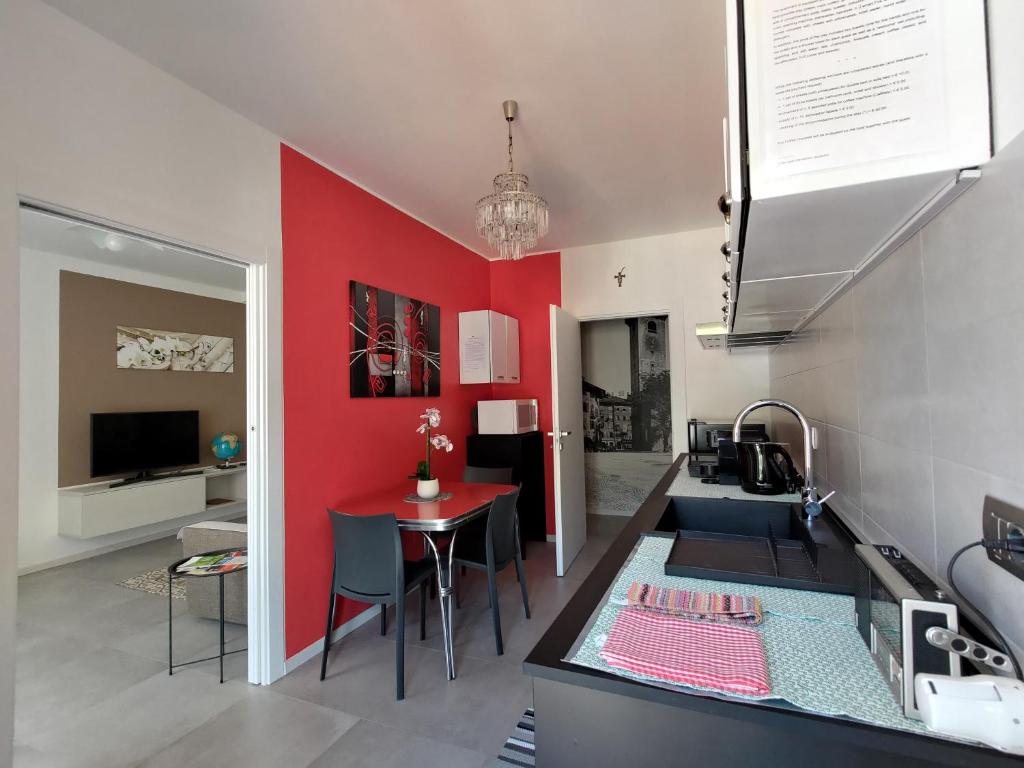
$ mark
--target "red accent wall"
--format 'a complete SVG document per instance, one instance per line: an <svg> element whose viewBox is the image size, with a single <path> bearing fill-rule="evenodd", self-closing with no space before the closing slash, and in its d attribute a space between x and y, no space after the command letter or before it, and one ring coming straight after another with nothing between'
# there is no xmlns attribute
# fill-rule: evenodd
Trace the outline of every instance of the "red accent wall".
<svg viewBox="0 0 1024 768"><path fill-rule="evenodd" d="M281 146L283 267L286 654L292 656L322 636L330 574L331 543L326 509L341 500L394 484L413 472L422 454L422 440L414 432L424 406L441 408L443 432L453 439L458 452L438 457L433 471L443 480L461 477L472 405L491 396L490 385L459 385L457 316L460 311L489 308L489 262L336 175L291 148ZM349 395L348 290L353 279L434 303L441 308L441 398L352 399ZM357 614L364 606L346 601L341 607L339 624Z"/></svg>
<svg viewBox="0 0 1024 768"><path fill-rule="evenodd" d="M461 477L472 408L479 399L535 397L540 401L542 431L551 430L549 323L549 304L560 302L560 264L557 252L512 263L489 262L340 177L289 147L281 146L282 187L286 656L291 657L322 638L330 576L331 544L326 509L355 496L395 484L413 472L423 447L414 431L427 404L442 409L442 429L455 443L457 451L437 458L434 470L443 482ZM348 281L357 280L433 303L441 307L441 398L352 399L349 395ZM521 320L521 385L459 385L458 312L491 307ZM551 454L547 454L548 530L554 532ZM339 625L364 609L362 604L344 600L339 607ZM409 555L421 555L418 545Z"/></svg>
<svg viewBox="0 0 1024 768"><path fill-rule="evenodd" d="M539 402L540 430L545 433L552 430L550 331L550 305L561 305L561 289L560 254L556 252L532 256L516 262L490 262L490 308L519 320L520 332L521 383L517 385L494 385L493 398L537 398ZM553 453L549 449L545 453L545 475L547 486L547 530L550 535L555 531L554 514ZM550 445L550 439L545 437L545 446Z"/></svg>

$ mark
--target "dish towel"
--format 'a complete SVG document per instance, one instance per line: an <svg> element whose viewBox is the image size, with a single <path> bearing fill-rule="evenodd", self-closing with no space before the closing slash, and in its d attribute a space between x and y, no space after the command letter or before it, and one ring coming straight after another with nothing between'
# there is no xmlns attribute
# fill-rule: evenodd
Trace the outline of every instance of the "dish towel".
<svg viewBox="0 0 1024 768"><path fill-rule="evenodd" d="M694 622L652 612L625 608L618 613L600 655L611 666L673 683L750 696L767 696L771 692L763 643L759 633L751 629L720 624Z"/></svg>
<svg viewBox="0 0 1024 768"><path fill-rule="evenodd" d="M761 602L759 597L699 592L659 587L646 583L632 582L627 594L627 602L630 607L659 612L690 619L752 625L760 624L763 618Z"/></svg>

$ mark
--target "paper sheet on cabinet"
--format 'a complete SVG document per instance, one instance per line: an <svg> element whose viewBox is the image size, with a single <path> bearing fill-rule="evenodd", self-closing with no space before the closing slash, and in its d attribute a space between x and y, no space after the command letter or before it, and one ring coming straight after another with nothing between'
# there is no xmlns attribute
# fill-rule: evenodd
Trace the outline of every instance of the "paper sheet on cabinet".
<svg viewBox="0 0 1024 768"><path fill-rule="evenodd" d="M486 340L482 337L478 336L467 336L463 342L461 362L463 371L468 372L476 372L484 370L488 367L488 349Z"/></svg>
<svg viewBox="0 0 1024 768"><path fill-rule="evenodd" d="M948 141L944 87L945 60L942 4L937 0L761 0L751 6L757 13L755 28L763 142L769 176L784 176L942 150Z"/></svg>

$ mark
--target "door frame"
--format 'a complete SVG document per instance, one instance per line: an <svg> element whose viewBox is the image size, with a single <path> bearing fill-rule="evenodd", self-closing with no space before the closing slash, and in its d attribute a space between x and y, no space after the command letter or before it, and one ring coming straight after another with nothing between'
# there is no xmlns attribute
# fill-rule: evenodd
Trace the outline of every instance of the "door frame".
<svg viewBox="0 0 1024 768"><path fill-rule="evenodd" d="M664 316L668 318L669 340L671 341L673 335L672 330L672 317L674 313L667 309L651 309L653 310L621 312L581 316L577 317L580 323L636 318L644 316ZM675 427L676 413L677 408L681 410L684 423L688 417L686 411L685 338L683 338L683 362L679 367L679 373L682 377L683 397L681 402L677 404L670 387L670 407L673 413L673 428ZM673 382L675 377L676 364L672 360L670 355L670 377ZM672 444L672 455L676 454L677 448L673 437Z"/></svg>
<svg viewBox="0 0 1024 768"><path fill-rule="evenodd" d="M268 264L249 260L239 255L230 254L49 202L17 194L17 209L27 208L146 239L192 253L199 257L222 261L243 268L246 273L246 330L247 546L249 554L248 582L248 683L268 685L284 675L283 542L283 517L271 515L270 501L269 443L270 419L270 376Z"/></svg>

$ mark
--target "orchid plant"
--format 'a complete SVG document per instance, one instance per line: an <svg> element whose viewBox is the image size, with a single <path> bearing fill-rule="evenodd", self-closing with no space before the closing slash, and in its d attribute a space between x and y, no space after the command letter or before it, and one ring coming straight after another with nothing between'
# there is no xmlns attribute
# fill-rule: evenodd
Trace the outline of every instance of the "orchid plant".
<svg viewBox="0 0 1024 768"><path fill-rule="evenodd" d="M418 462L415 474L411 475L409 479L428 480L434 479L431 470L431 456L433 450L442 450L449 453L454 449L454 445L445 434L433 435L432 431L440 426L441 420L441 415L439 410L435 408L427 408L421 416L421 422L416 431L420 434L424 434L426 439L425 454L425 459Z"/></svg>

